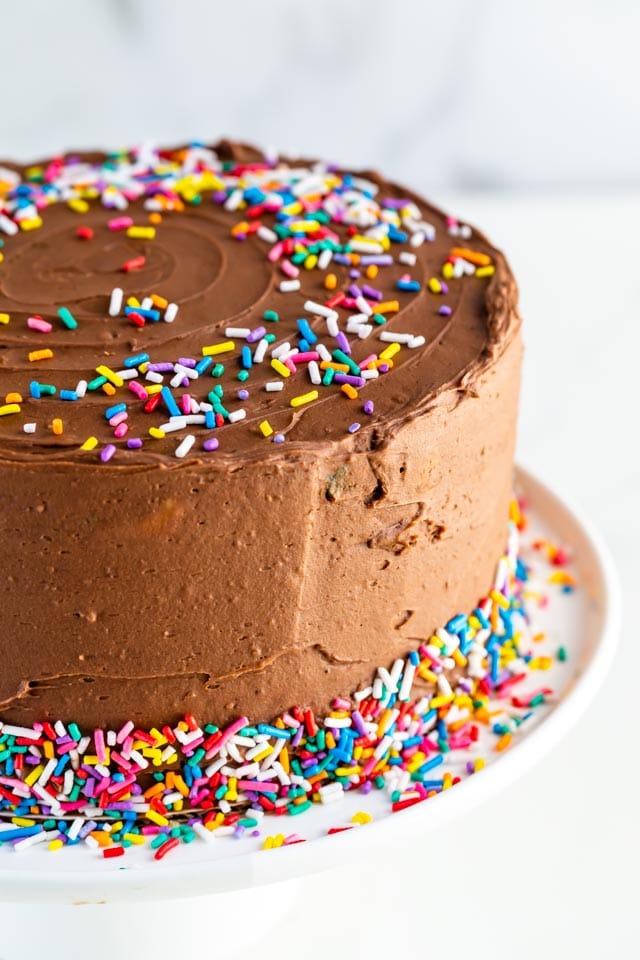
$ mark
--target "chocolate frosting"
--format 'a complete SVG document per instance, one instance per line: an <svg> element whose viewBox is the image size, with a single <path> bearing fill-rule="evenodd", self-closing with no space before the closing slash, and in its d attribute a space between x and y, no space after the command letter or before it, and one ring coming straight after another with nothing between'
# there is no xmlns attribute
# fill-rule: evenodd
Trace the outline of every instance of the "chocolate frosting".
<svg viewBox="0 0 640 960"><path fill-rule="evenodd" d="M195 447L184 461L175 457L177 442L192 428L152 441L146 432L168 418L129 401L129 434L145 438L142 449L119 448L108 464L80 446L92 434L101 446L114 440L104 409L121 398L94 392L71 404L56 397L29 398L32 379L73 390L79 379L91 379L100 363L119 371L126 356L146 351L155 363L202 356L202 345L221 342L226 327L257 327L265 310L276 310L281 318L268 331L295 344L298 318L305 317L321 339L326 339L324 320L305 311L305 301L326 302L323 271L303 271L301 291L280 293L281 269L265 257L269 247L255 235L239 243L230 233L243 215L213 203L205 191L201 202L163 216L154 240L133 239L106 228L115 213L94 202L80 215L61 202L42 211L43 227L7 239L0 271L0 310L12 318L2 330L1 391L23 396L21 415L0 417L0 525L4 578L0 595L1 717L23 721L64 718L88 724L155 723L175 720L187 710L220 723L241 714L268 719L295 702L322 710L335 694L349 695L377 666L403 654L456 612L471 608L489 585L504 543L512 467L521 354L515 282L503 256L476 230L462 245L492 258L495 275L451 280L446 298L427 287L455 245L446 216L405 189L365 171L382 196L412 200L435 229L435 239L415 249L416 264L384 266L373 285L401 304L383 329L426 337L422 348L401 350L389 372L368 384L356 403L334 388L309 405L292 409L290 398L311 388L302 371L288 379L281 393L266 393L264 381L278 379L269 365L255 366L245 386L235 380L239 367L236 351L222 380L228 409L246 408L246 419L218 427L219 449L209 454ZM109 295L116 285L138 298L154 292L180 306L175 323L152 323L138 330L123 316L108 316ZM249 163L263 159L253 148L223 141L214 148L221 160ZM375 334L366 340L350 339L356 363L381 347ZM34 334L25 321L36 314L54 323L50 335ZM70 331L55 319L59 307L68 306L79 325ZM396 291L397 280L406 272L421 285L419 292ZM287 441L276 445L257 428L265 418ZM141 199L125 211L138 224L149 222ZM341 291L350 284L348 267L331 264ZM122 263L143 254L143 269L123 274ZM30 363L29 351L49 347L54 358ZM94 229L91 241L77 238L79 225ZM362 415L363 399L374 400L374 415ZM65 424L61 436L49 429L55 417ZM23 432L24 421L37 422L36 433ZM250 392L245 402L235 398L242 385ZM447 317L437 311L444 301L452 310ZM362 428L352 435L347 428L358 419ZM105 159L85 153L85 163ZM344 240L346 227L331 225Z"/></svg>

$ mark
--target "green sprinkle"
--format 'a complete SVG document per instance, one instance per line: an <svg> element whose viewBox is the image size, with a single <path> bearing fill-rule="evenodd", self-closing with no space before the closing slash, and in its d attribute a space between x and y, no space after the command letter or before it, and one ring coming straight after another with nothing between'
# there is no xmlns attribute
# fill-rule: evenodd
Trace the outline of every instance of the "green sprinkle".
<svg viewBox="0 0 640 960"><path fill-rule="evenodd" d="M60 307L57 312L59 317L67 329L75 329L78 327L78 323L71 313L68 308L64 307Z"/></svg>
<svg viewBox="0 0 640 960"><path fill-rule="evenodd" d="M323 377L322 382L324 386L329 386L332 384L336 371L332 368L327 368L325 372Z"/></svg>
<svg viewBox="0 0 640 960"><path fill-rule="evenodd" d="M101 387L107 382L107 378L103 376L98 376L92 380L88 383L87 388L90 391L96 391ZM42 391L42 385L40 385L41 393Z"/></svg>
<svg viewBox="0 0 640 960"><path fill-rule="evenodd" d="M340 363L347 365L353 374L357 376L361 375L361 369L349 355L339 349L335 349L332 353L333 358Z"/></svg>
<svg viewBox="0 0 640 960"><path fill-rule="evenodd" d="M558 650L557 655L557 659L561 662L566 662L568 658L567 651L565 647L561 646Z"/></svg>
<svg viewBox="0 0 640 960"><path fill-rule="evenodd" d="M539 694L530 701L529 706L531 707L535 707L545 703L545 699L544 694Z"/></svg>
<svg viewBox="0 0 640 960"><path fill-rule="evenodd" d="M277 338L274 334L269 333L265 335L264 339L270 344L275 342Z"/></svg>
<svg viewBox="0 0 640 960"><path fill-rule="evenodd" d="M57 389L55 386L46 384L39 384L40 392L42 394L53 396L57 393Z"/></svg>
<svg viewBox="0 0 640 960"><path fill-rule="evenodd" d="M213 367L211 371L211 376L217 378L222 376L225 370L224 364L220 363L216 363Z"/></svg>
<svg viewBox="0 0 640 960"><path fill-rule="evenodd" d="M273 310L269 309L264 311L263 317L265 321L278 322L279 320L279 314Z"/></svg>
<svg viewBox="0 0 640 960"><path fill-rule="evenodd" d="M151 849L156 849L165 843L167 839L167 834L158 834L151 839L150 843Z"/></svg>
<svg viewBox="0 0 640 960"><path fill-rule="evenodd" d="M247 370L242 369L237 375L237 380L243 382L244 382L249 379L250 374L248 370Z"/></svg>
<svg viewBox="0 0 640 960"><path fill-rule="evenodd" d="M288 811L290 815L297 815L309 809L312 805L311 801L307 801L299 805L293 804L288 805Z"/></svg>
<svg viewBox="0 0 640 960"><path fill-rule="evenodd" d="M377 313L373 313L373 321L378 325L383 325L387 322L385 317L381 314Z"/></svg>

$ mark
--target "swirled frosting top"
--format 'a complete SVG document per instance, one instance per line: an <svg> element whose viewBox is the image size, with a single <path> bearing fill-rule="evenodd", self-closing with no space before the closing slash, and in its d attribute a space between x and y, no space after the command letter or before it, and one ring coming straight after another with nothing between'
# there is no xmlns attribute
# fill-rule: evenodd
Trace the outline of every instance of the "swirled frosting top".
<svg viewBox="0 0 640 960"><path fill-rule="evenodd" d="M265 457L287 450L305 451L326 444L358 449L382 442L408 419L422 413L444 389L472 389L474 378L490 364L517 324L515 284L504 258L476 231L450 218L408 191L371 173L355 174L331 166L265 156L252 148L224 141L212 147L196 145L170 150L140 149L116 155L90 154L61 157L27 168L6 163L0 169L0 455L7 460L101 462L117 467L154 462L179 463L185 458Z"/></svg>

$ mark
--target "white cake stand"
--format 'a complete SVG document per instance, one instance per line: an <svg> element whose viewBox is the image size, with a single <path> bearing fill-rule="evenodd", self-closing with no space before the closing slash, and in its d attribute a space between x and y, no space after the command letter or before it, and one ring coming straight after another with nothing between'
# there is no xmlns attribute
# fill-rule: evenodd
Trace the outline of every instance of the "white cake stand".
<svg viewBox="0 0 640 960"><path fill-rule="evenodd" d="M530 473L520 468L517 473L517 488L528 498L531 533L570 547L580 589L569 595L551 589L549 607L535 611L534 628L553 634L555 646L564 645L568 660L539 675L540 685L554 688L554 701L539 709L508 751L499 754L492 748L496 738L478 743L478 753L486 759L487 768L438 796L398 813L391 813L389 798L381 792L347 795L339 804L314 806L298 819L264 821L262 833L297 832L307 841L265 852L261 848L263 839L215 839L180 847L162 862L153 862L148 847L129 849L125 857L107 861L83 844L54 854L37 847L18 853L0 848L0 960L24 960L29 932L55 930L55 937L44 936L40 946L50 959L150 955L167 947L167 915L180 916L180 953L202 951L209 942L208 956L235 956L259 939L261 960L271 956L268 936L303 899L305 875L349 862L360 863L375 849L377 857L401 857L416 837L468 812L473 806L495 795L540 760L579 718L597 692L614 653L619 630L619 597L614 568L604 545L589 523L572 507ZM374 822L353 828L350 817L361 810L371 814ZM328 828L349 825L350 829L328 837ZM169 911L166 900L179 901ZM203 917L210 935L203 934ZM470 758L465 751L460 767ZM456 772L454 760L446 768Z"/></svg>

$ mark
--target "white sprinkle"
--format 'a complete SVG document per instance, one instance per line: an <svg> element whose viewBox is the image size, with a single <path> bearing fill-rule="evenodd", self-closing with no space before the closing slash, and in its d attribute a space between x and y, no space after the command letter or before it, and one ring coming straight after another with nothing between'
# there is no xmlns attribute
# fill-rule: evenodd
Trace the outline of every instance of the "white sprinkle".
<svg viewBox="0 0 640 960"><path fill-rule="evenodd" d="M290 343L285 341L279 344L271 350L271 357L279 359L290 351L291 347Z"/></svg>
<svg viewBox="0 0 640 960"><path fill-rule="evenodd" d="M163 432L174 432L185 428L187 424L186 416L176 416L171 418L171 420L161 425L160 428Z"/></svg>
<svg viewBox="0 0 640 960"><path fill-rule="evenodd" d="M404 251L399 254L399 262L412 266L415 265L417 258L415 254L405 251Z"/></svg>
<svg viewBox="0 0 640 960"><path fill-rule="evenodd" d="M319 355L322 360L327 361L331 361L332 357L330 352L328 348L323 343L318 343L315 347L316 351Z"/></svg>
<svg viewBox="0 0 640 960"><path fill-rule="evenodd" d="M141 305L141 309L148 310L152 309L153 305L153 300L147 296L142 300Z"/></svg>
<svg viewBox="0 0 640 960"><path fill-rule="evenodd" d="M34 729L20 726L15 726L4 724L1 728L3 735L18 737L25 739L34 740L39 739L40 734L36 731Z"/></svg>
<svg viewBox="0 0 640 960"><path fill-rule="evenodd" d="M280 380L281 381L271 381L265 383L265 390L268 392L275 392L283 390L284 386L284 381Z"/></svg>
<svg viewBox="0 0 640 960"><path fill-rule="evenodd" d="M293 279L280 282L279 287L280 292L286 293L290 292L294 292L300 290L301 286L301 281L297 279Z"/></svg>
<svg viewBox="0 0 640 960"><path fill-rule="evenodd" d="M415 248L419 247L424 243L425 237L424 233L420 231L412 234L409 241L411 246Z"/></svg>
<svg viewBox="0 0 640 960"><path fill-rule="evenodd" d="M259 340L253 355L253 362L254 364L262 362L264 358L269 345L269 343L265 337Z"/></svg>
<svg viewBox="0 0 640 960"><path fill-rule="evenodd" d="M225 337L232 338L236 337L241 339L245 339L249 336L251 332L251 328L231 327L227 327L225 330Z"/></svg>
<svg viewBox="0 0 640 960"><path fill-rule="evenodd" d="M32 434L36 432L36 422L30 422L24 424L23 428L24 432L28 434Z"/></svg>
<svg viewBox="0 0 640 960"><path fill-rule="evenodd" d="M409 661L406 666L398 695L398 699L402 702L406 702L410 699L410 694L415 674L416 668L414 664Z"/></svg>
<svg viewBox="0 0 640 960"><path fill-rule="evenodd" d="M122 307L123 297L123 290L117 287L112 290L110 299L109 310L109 315L113 317L118 316Z"/></svg>
<svg viewBox="0 0 640 960"><path fill-rule="evenodd" d="M414 338L414 334L409 334L395 333L391 331L382 331L379 336L379 339L384 342L393 343L407 344Z"/></svg>
<svg viewBox="0 0 640 960"><path fill-rule="evenodd" d="M369 303L363 296L356 297L356 304L359 310L367 316L367 317L372 315L373 311Z"/></svg>
<svg viewBox="0 0 640 960"><path fill-rule="evenodd" d="M379 371L376 369L372 369L370 370L361 370L360 377L365 380L371 380L379 378Z"/></svg>
<svg viewBox="0 0 640 960"><path fill-rule="evenodd" d="M311 382L315 385L321 384L322 380L318 364L315 360L311 360L308 365L308 371Z"/></svg>
<svg viewBox="0 0 640 960"><path fill-rule="evenodd" d="M224 208L229 211L233 211L237 210L243 198L243 191L240 189L235 189L229 196L224 205Z"/></svg>
<svg viewBox="0 0 640 960"><path fill-rule="evenodd" d="M18 231L18 227L11 219L4 215L0 213L0 231L1 231L10 236L14 236Z"/></svg>
<svg viewBox="0 0 640 960"><path fill-rule="evenodd" d="M158 384L162 384L164 380L163 375L156 371L148 371L145 375L145 379L150 382Z"/></svg>
<svg viewBox="0 0 640 960"><path fill-rule="evenodd" d="M19 853L20 852L42 842L56 839L59 835L59 831L55 828L54 830L44 831L23 838L13 844L13 850Z"/></svg>
<svg viewBox="0 0 640 960"><path fill-rule="evenodd" d="M384 253L384 247L380 244L354 240L350 240L349 247L351 251L363 254L378 255Z"/></svg>
<svg viewBox="0 0 640 960"><path fill-rule="evenodd" d="M266 226L261 226L257 232L258 237L263 240L269 243L274 244L278 239L276 234Z"/></svg>
<svg viewBox="0 0 640 960"><path fill-rule="evenodd" d="M321 270L325 270L329 265L333 257L333 251L329 249L323 249L318 258L318 268Z"/></svg>
<svg viewBox="0 0 640 960"><path fill-rule="evenodd" d="M368 337L373 331L373 326L368 324L358 326L357 334L360 339L364 339Z"/></svg>
<svg viewBox="0 0 640 960"><path fill-rule="evenodd" d="M327 318L331 316L336 312L331 308L327 307L324 305L311 300L307 300L304 305L304 309L305 311L318 316L327 317Z"/></svg>
<svg viewBox="0 0 640 960"><path fill-rule="evenodd" d="M117 374L124 380L135 379L137 376L137 370L134 368L127 368L117 371Z"/></svg>
<svg viewBox="0 0 640 960"><path fill-rule="evenodd" d="M229 413L228 420L231 424L242 420L246 418L246 409L242 408Z"/></svg>
<svg viewBox="0 0 640 960"><path fill-rule="evenodd" d="M83 398L86 394L88 385L86 380L82 379L77 384L75 390L76 393L79 398Z"/></svg>
<svg viewBox="0 0 640 960"><path fill-rule="evenodd" d="M426 342L425 337L421 335L417 336L414 336L409 340L407 344L410 349L414 349L424 345Z"/></svg>
<svg viewBox="0 0 640 960"><path fill-rule="evenodd" d="M177 315L179 308L177 304L173 303L169 303L166 309L164 316L164 321L168 323L172 323L175 319Z"/></svg>
<svg viewBox="0 0 640 960"><path fill-rule="evenodd" d="M327 330L330 336L336 337L339 331L338 315L337 312L333 311L326 317L326 322Z"/></svg>

